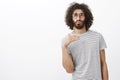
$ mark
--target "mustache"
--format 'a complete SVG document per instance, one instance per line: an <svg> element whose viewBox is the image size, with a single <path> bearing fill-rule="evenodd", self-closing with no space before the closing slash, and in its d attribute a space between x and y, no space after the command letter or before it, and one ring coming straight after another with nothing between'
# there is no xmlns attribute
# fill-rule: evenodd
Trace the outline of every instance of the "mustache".
<svg viewBox="0 0 120 80"><path fill-rule="evenodd" d="M74 22L83 22L85 21L77 20Z"/></svg>

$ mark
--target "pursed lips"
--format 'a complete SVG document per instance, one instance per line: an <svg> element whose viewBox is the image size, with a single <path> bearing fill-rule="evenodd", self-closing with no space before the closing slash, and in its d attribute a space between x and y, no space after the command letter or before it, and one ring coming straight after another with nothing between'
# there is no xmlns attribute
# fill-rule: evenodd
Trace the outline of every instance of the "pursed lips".
<svg viewBox="0 0 120 80"><path fill-rule="evenodd" d="M76 24L81 24L83 22L79 21L76 21Z"/></svg>

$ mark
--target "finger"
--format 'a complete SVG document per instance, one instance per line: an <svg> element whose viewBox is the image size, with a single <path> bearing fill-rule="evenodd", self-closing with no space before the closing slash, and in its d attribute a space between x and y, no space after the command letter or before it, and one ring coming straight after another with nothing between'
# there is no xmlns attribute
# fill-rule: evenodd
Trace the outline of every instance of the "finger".
<svg viewBox="0 0 120 80"><path fill-rule="evenodd" d="M70 41L75 41L80 39L78 37L74 37L70 39L72 40Z"/></svg>
<svg viewBox="0 0 120 80"><path fill-rule="evenodd" d="M79 39L79 36L75 36L74 34L73 38L75 38Z"/></svg>

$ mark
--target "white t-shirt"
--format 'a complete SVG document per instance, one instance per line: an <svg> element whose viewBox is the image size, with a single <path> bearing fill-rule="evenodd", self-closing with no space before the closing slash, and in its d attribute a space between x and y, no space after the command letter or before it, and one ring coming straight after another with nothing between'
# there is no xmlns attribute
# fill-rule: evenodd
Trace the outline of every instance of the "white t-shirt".
<svg viewBox="0 0 120 80"><path fill-rule="evenodd" d="M73 59L74 67L75 65L75 70L72 74L72 79L75 80L102 80L101 73L100 55L100 50L101 50L107 47L105 41L103 37L100 33L90 30L88 30L88 31L82 34L76 34L70 33L70 35L75 35L80 36L80 39L76 41L74 41L69 44L67 50L68 48L68 53L72 55ZM64 40L65 40L67 36L63 39Z"/></svg>

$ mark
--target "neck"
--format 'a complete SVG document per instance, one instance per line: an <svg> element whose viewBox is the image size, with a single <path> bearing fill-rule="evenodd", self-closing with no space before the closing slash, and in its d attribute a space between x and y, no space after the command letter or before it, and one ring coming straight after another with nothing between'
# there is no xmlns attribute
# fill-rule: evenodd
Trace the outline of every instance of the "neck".
<svg viewBox="0 0 120 80"><path fill-rule="evenodd" d="M86 32L87 31L85 27L85 25L82 29L78 29L74 27L73 32L73 33L77 34L81 34Z"/></svg>

